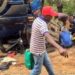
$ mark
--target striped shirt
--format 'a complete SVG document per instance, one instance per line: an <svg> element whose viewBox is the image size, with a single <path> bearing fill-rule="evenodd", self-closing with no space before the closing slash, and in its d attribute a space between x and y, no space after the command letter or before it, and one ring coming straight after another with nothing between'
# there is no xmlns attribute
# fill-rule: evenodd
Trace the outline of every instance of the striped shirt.
<svg viewBox="0 0 75 75"><path fill-rule="evenodd" d="M37 17L34 21L32 25L31 39L30 42L30 52L37 55L40 54L44 53L46 49L45 40L44 33L48 32L47 24L44 20L39 17Z"/></svg>

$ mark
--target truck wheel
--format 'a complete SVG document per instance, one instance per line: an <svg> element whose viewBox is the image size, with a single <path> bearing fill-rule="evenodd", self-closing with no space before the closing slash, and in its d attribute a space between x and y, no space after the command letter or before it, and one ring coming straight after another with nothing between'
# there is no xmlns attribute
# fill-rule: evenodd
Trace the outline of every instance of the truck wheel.
<svg viewBox="0 0 75 75"><path fill-rule="evenodd" d="M0 14L2 14L2 13L5 9L7 5L8 1L9 0L0 0Z"/></svg>

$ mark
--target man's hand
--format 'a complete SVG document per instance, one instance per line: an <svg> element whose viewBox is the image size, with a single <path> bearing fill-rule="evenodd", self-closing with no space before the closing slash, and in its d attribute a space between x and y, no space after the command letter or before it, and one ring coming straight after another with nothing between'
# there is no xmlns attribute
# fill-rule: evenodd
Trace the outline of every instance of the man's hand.
<svg viewBox="0 0 75 75"><path fill-rule="evenodd" d="M60 55L61 55L68 58L68 53L66 49L62 48L60 48L59 53L60 51Z"/></svg>
<svg viewBox="0 0 75 75"><path fill-rule="evenodd" d="M51 44L58 49L61 55L65 57L69 57L68 56L67 50L66 50L59 45L60 44L56 43L52 36L48 33L45 33L44 35L49 43Z"/></svg>

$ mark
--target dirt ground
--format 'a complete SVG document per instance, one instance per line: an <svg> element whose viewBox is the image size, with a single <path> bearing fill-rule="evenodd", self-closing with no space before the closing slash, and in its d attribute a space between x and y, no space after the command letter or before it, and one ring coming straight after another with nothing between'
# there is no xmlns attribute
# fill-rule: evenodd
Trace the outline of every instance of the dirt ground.
<svg viewBox="0 0 75 75"><path fill-rule="evenodd" d="M53 52L47 53L49 54L49 58L50 58L53 64L55 72L55 75L75 75L75 47L74 47L67 49L69 54L69 58L65 58L59 55L58 51L57 50ZM29 75L31 71L27 69L24 65L24 58L23 54L19 54L19 52L15 57L16 61L17 59L17 64L15 65L11 65L9 68L9 69L2 71L0 71L0 75ZM41 75L48 75L48 74L45 68L43 66L42 70ZM4 54L0 52L0 55ZM50 49L49 47L48 49Z"/></svg>

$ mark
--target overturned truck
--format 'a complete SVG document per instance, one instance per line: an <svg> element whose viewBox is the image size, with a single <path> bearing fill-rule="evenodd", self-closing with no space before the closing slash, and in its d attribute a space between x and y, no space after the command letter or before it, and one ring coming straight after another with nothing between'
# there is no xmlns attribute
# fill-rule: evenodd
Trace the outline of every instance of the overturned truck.
<svg viewBox="0 0 75 75"><path fill-rule="evenodd" d="M0 42L1 48L4 48L2 46L2 42L6 40L6 42L8 38L13 38L11 37L15 38L13 37L18 38L22 38L23 39L23 43L24 45L28 45L29 44L30 32L31 25L32 21L31 19L33 19L32 13L31 12L30 5L28 1L29 0L0 0ZM6 51L4 49L0 49L3 51ZM14 46L13 44L12 48Z"/></svg>

